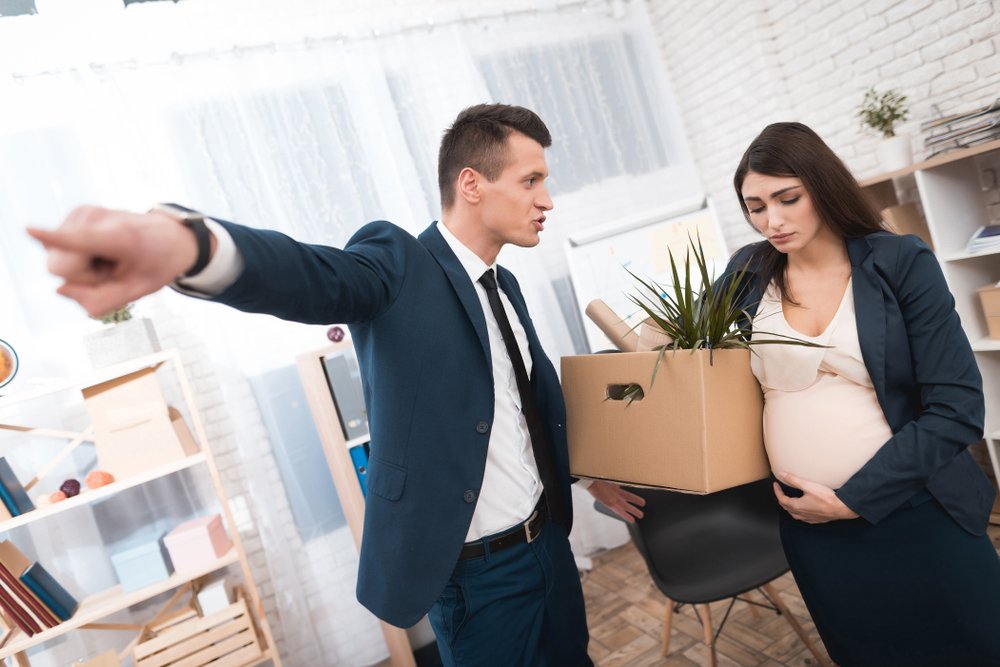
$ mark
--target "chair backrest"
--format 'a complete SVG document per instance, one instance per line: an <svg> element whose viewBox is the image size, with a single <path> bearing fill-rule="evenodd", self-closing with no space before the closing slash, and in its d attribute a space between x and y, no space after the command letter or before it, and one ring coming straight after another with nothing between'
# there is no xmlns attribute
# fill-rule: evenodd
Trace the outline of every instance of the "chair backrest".
<svg viewBox="0 0 1000 667"><path fill-rule="evenodd" d="M757 587L786 572L788 568L781 545L778 527L778 514L781 510L772 491L770 480L766 479L707 495L695 495L659 489L637 488L628 489L646 499L643 520L628 525L631 537L646 563L653 580L665 595L677 602L703 603L734 596Z"/></svg>

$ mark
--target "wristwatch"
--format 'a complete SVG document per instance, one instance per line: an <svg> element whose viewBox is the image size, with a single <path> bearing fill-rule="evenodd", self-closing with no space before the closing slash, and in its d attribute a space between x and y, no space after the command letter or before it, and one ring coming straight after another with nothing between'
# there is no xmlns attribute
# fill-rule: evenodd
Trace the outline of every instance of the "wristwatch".
<svg viewBox="0 0 1000 667"><path fill-rule="evenodd" d="M211 234L205 223L205 217L200 213L172 203L158 203L150 211L168 216L178 221L192 231L195 237L197 245L197 256L195 262L181 277L190 278L195 276L205 269L211 258Z"/></svg>

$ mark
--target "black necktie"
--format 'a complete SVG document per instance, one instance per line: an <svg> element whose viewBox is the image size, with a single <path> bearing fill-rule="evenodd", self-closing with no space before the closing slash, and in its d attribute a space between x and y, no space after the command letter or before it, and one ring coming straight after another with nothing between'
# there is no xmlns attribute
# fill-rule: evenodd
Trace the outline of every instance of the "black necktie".
<svg viewBox="0 0 1000 667"><path fill-rule="evenodd" d="M528 429L535 460L545 492L545 500L549 516L552 520L565 525L567 515L555 471L551 449L519 347L499 295L498 285L493 270L489 269L478 281L486 288L488 300L498 325L513 368L521 401L521 407Z"/></svg>

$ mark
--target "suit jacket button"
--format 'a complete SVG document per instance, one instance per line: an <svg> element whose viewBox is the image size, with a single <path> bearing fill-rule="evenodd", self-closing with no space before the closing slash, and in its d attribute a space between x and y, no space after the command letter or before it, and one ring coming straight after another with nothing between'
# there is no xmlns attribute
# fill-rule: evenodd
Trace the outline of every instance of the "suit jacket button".
<svg viewBox="0 0 1000 667"><path fill-rule="evenodd" d="M481 434L487 433L490 427L488 422L484 421L480 421L476 426L476 431Z"/></svg>
<svg viewBox="0 0 1000 667"><path fill-rule="evenodd" d="M471 503L475 501L476 495L474 491L470 490L466 490L463 495L463 497L466 503Z"/></svg>

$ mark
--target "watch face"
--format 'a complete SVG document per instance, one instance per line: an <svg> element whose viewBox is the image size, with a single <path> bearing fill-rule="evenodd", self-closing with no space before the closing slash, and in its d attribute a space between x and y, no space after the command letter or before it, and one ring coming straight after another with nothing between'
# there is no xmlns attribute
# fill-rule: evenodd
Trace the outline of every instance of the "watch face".
<svg viewBox="0 0 1000 667"><path fill-rule="evenodd" d="M18 369L18 358L14 349L5 341L0 338L0 388L9 383L14 377Z"/></svg>

